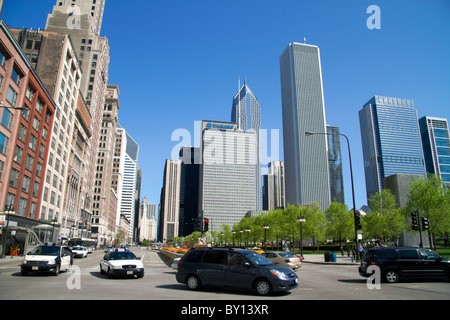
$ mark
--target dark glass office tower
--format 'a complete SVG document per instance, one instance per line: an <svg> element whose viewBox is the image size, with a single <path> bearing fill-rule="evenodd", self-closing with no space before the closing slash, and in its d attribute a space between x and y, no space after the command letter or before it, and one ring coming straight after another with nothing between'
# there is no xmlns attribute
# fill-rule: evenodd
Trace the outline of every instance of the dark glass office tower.
<svg viewBox="0 0 450 320"><path fill-rule="evenodd" d="M330 186L331 201L336 201L340 203L345 203L344 190L342 162L341 146L340 141L340 132L338 127L331 126L327 126L328 140L328 156L329 164Z"/></svg>
<svg viewBox="0 0 450 320"><path fill-rule="evenodd" d="M199 194L200 188L199 183L201 160L201 152L200 148L194 147L182 147L179 154L181 162L180 193L179 226L179 236L187 236L194 232L198 222L199 206Z"/></svg>
<svg viewBox="0 0 450 320"><path fill-rule="evenodd" d="M367 198L369 199L374 194L382 190L384 186L384 178L396 174L406 174L425 175L425 170L420 133L417 113L412 100L388 97L376 96L369 100L359 112L361 135L363 151Z"/></svg>
<svg viewBox="0 0 450 320"><path fill-rule="evenodd" d="M306 205L316 201L325 210L331 202L329 176L326 128L325 111L323 95L321 65L319 47L308 44L290 43L280 57L283 133L284 149L286 204L301 204ZM305 132L322 133L309 136L305 136Z"/></svg>

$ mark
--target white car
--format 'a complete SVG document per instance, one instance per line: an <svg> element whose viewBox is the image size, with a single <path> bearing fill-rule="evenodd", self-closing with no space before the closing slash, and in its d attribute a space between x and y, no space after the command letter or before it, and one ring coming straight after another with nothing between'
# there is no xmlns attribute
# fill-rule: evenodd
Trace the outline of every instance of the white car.
<svg viewBox="0 0 450 320"><path fill-rule="evenodd" d="M172 263L171 266L171 268L177 270L178 268L178 262L179 262L181 258L175 258Z"/></svg>
<svg viewBox="0 0 450 320"><path fill-rule="evenodd" d="M86 258L88 254L88 249L86 247L82 246L76 246L72 248L72 252L75 258L76 257Z"/></svg>
<svg viewBox="0 0 450 320"><path fill-rule="evenodd" d="M106 253L100 263L100 272L103 274L107 274L111 277L116 276L129 276L141 278L144 276L144 266L140 259L141 258L136 257L132 252L123 250L118 250L117 250Z"/></svg>
<svg viewBox="0 0 450 320"><path fill-rule="evenodd" d="M56 246L40 245L31 252L27 253L22 262L21 267L21 271L22 275L26 275L31 272L50 272L54 275L57 276L61 270L70 271L72 267L73 263L73 258L71 250L67 247L63 246Z"/></svg>

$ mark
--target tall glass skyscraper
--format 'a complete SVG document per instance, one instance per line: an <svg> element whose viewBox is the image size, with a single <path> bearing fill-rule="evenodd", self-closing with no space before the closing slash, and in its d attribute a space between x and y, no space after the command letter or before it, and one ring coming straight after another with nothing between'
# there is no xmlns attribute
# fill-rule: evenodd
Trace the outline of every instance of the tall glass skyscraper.
<svg viewBox="0 0 450 320"><path fill-rule="evenodd" d="M427 172L435 174L441 178L445 186L450 188L450 136L448 123L447 119L426 116L419 119L419 123L421 132L426 168Z"/></svg>
<svg viewBox="0 0 450 320"><path fill-rule="evenodd" d="M306 205L312 202L316 202L325 210L331 203L327 146L326 123L319 47L307 44L290 43L280 57L283 133L284 149L286 204L301 204ZM305 132L322 133L306 137Z"/></svg>
<svg viewBox="0 0 450 320"><path fill-rule="evenodd" d="M366 183L366 189L368 200L374 194L382 190L384 186L384 178L396 174L408 174L425 175L425 168L417 113L412 100L379 96L373 96L364 106L359 112L360 126L363 152Z"/></svg>
<svg viewBox="0 0 450 320"><path fill-rule="evenodd" d="M256 211L262 210L262 182L260 156L261 147L260 146L260 137L259 133L261 126L260 106L257 99L244 80L242 88L239 84L239 90L233 98L231 117L231 122L236 123L237 125L237 129L246 131L250 130L254 130L256 134L256 168L257 172L256 179L257 179L256 184L257 204Z"/></svg>

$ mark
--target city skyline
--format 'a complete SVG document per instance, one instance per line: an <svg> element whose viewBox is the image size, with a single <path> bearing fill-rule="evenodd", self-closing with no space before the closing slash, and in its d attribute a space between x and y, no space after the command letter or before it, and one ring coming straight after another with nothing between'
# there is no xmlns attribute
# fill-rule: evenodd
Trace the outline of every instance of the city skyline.
<svg viewBox="0 0 450 320"><path fill-rule="evenodd" d="M319 4L299 1L284 1L282 6L275 6L267 1L248 1L238 5L248 14L250 8L258 4L250 14L257 20L243 19L233 3L218 1L135 3L130 10L124 2L106 0L101 36L107 36L111 49L109 83L117 84L121 91L121 108L118 119L140 146L140 167L143 173L141 195L154 203L159 201L164 162L178 141L171 141L172 131L184 127L194 138L194 121L205 119L228 120L229 116L229 104L235 93L236 84L241 74L246 76L262 107L260 128L282 130L281 117L281 94L279 76L279 57L288 43L305 41L320 48L327 124L337 126L350 140L355 181L357 208L367 203L358 116L358 112L369 97L376 95L408 98L414 100L419 117L426 116L450 119L450 113L446 103L450 97L450 68L446 58L450 45L446 39L450 30L450 22L444 19L450 11L450 4L445 1L431 1L426 4L419 1L375 2L381 9L381 30L367 29L366 20L371 16L365 12L371 2L340 2L324 1ZM6 1L1 16L10 27L44 29L47 15L52 11L54 0L24 2ZM352 206L346 146L342 144L345 195L347 205ZM283 137L280 133L280 159L272 159L283 161ZM204 93L214 98L204 99ZM248 37L242 36L243 29Z"/></svg>

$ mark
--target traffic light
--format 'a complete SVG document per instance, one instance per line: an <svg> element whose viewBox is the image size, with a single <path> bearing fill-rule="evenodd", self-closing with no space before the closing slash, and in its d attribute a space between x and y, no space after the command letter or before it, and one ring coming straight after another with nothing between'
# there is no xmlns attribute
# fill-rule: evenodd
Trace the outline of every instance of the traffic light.
<svg viewBox="0 0 450 320"><path fill-rule="evenodd" d="M207 218L204 219L203 228L203 232L204 232L208 231L209 225L209 219Z"/></svg>
<svg viewBox="0 0 450 320"><path fill-rule="evenodd" d="M419 230L418 217L418 215L417 210L416 212L412 212L411 215L411 219L412 229L415 230Z"/></svg>
<svg viewBox="0 0 450 320"><path fill-rule="evenodd" d="M358 230L362 229L360 218L360 214L361 216L360 212L356 212L355 217L355 229Z"/></svg>
<svg viewBox="0 0 450 320"><path fill-rule="evenodd" d="M423 217L422 220L422 230L428 230L429 228L429 223L428 218Z"/></svg>

